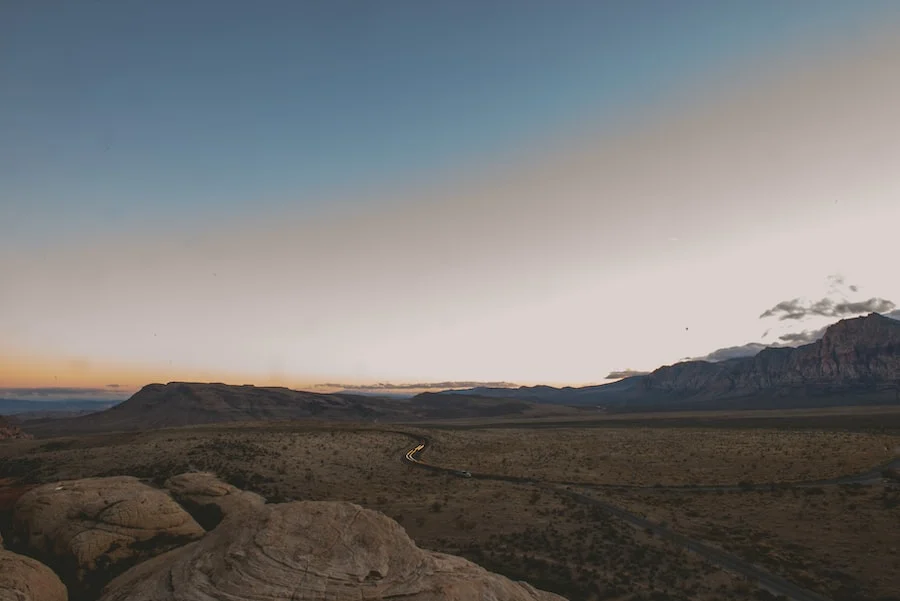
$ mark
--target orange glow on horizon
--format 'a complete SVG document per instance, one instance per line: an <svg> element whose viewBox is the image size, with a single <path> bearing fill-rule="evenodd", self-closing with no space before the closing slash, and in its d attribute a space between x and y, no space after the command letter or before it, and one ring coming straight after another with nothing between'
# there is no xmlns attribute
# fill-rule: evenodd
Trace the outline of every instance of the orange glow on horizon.
<svg viewBox="0 0 900 601"><path fill-rule="evenodd" d="M312 379L293 378L275 375L249 374L239 374L210 370L194 370L178 368L171 366L138 366L95 361L71 357L42 357L0 352L0 388L23 388L56 387L95 389L106 389L111 393L132 393L151 383L164 383L176 381L193 382L219 382L236 385L249 384L260 386L275 386L321 393L338 392L342 387L326 386L323 382L339 382L348 386L359 386L372 393L380 389L377 381L335 377ZM387 394L400 392L416 394L441 390L440 388L404 388L405 382L396 380L397 389L386 387L380 390ZM558 387L596 385L598 382L569 383L556 382L515 382L516 386L531 386L540 384Z"/></svg>
<svg viewBox="0 0 900 601"><path fill-rule="evenodd" d="M91 361L83 358L65 357L40 357L0 352L0 387L13 388L46 387L105 388L111 385L110 391L133 392L148 384L182 381L224 382L234 384L252 384L264 386L282 386L298 389L315 389L315 384L308 380L292 379L286 377L229 373L206 370L191 370L168 366L138 366Z"/></svg>

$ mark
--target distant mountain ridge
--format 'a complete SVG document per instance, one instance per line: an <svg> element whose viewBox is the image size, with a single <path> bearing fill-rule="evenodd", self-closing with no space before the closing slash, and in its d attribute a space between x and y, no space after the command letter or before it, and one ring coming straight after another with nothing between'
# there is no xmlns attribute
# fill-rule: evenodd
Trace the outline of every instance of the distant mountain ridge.
<svg viewBox="0 0 900 601"><path fill-rule="evenodd" d="M273 387L238 386L215 383L174 382L147 385L122 404L80 417L26 421L25 432L39 436L148 429L218 423L304 419L399 422L464 418L529 417L584 413L572 407L599 407L609 411L740 408L767 408L900 402L900 322L874 313L865 317L843 320L829 327L818 342L795 348L768 348L752 357L718 362L690 361L662 367L649 374L634 376L609 384L576 388L541 386L511 388L480 388L419 394L411 399L382 398L345 393L324 394Z"/></svg>
<svg viewBox="0 0 900 601"><path fill-rule="evenodd" d="M40 435L52 433L78 433L123 430L138 430L214 423L319 418L337 420L367 420L390 416L393 411L380 400L349 394L324 394L299 391L278 387L239 386L216 383L171 382L166 384L152 384L145 386L126 401L106 410L79 417L29 424L28 431Z"/></svg>
<svg viewBox="0 0 900 601"><path fill-rule="evenodd" d="M766 348L753 357L732 359L716 363L704 361L689 361L661 367L647 375L635 376L609 384L579 388L523 387L516 389L474 389L466 391L446 391L440 394L458 394L574 405L598 405L613 409L631 408L771 406L806 406L827 400L827 404L841 404L842 396L848 405L863 401L861 395L880 402L900 402L900 321L874 313L864 317L842 320L827 328L823 337L814 343L798 347Z"/></svg>
<svg viewBox="0 0 900 601"><path fill-rule="evenodd" d="M26 431L39 436L47 436L117 431L142 430L216 423L312 419L336 421L370 422L374 421L393 422L442 419L559 414L574 411L570 408L556 406L544 407L520 400L510 400L487 397L444 397L428 393L412 399L383 398L345 393L314 393L278 387L262 387L216 383L171 382L167 384L151 384L144 387L127 400L107 410L76 417L60 419L46 419L24 422Z"/></svg>

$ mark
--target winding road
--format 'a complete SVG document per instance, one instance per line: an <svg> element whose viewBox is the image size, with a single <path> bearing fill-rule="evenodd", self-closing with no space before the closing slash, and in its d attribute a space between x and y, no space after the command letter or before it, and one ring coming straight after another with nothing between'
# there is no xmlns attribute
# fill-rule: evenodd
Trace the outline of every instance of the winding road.
<svg viewBox="0 0 900 601"><path fill-rule="evenodd" d="M754 580L763 588L776 595L783 595L796 601L831 601L826 597L801 587L756 565L748 562L730 553L675 532L666 527L616 506L587 495L566 488L573 485L584 488L670 490L701 491L769 489L773 486L784 487L806 487L848 484L869 484L880 480L882 471L886 469L900 469L900 457L889 463L874 468L865 473L824 480L777 484L706 486L677 486L593 485L575 482L542 481L538 479L494 474L472 473L470 478L549 486L577 501L595 506L616 517L639 528L649 530L661 538L672 542L727 570ZM462 470L437 466L424 462L421 458L430 441L426 438L405 453L404 460L421 468L458 475Z"/></svg>

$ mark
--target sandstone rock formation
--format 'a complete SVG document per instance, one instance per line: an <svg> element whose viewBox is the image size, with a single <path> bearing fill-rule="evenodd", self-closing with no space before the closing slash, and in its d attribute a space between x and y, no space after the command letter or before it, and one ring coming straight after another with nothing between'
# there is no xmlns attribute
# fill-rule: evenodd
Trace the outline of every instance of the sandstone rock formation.
<svg viewBox="0 0 900 601"><path fill-rule="evenodd" d="M218 479L214 474L206 472L179 474L166 481L164 486L178 503L188 510L201 526L208 530L216 526L226 517L264 504L265 500L259 494L241 490Z"/></svg>
<svg viewBox="0 0 900 601"><path fill-rule="evenodd" d="M67 601L67 590L56 574L48 567L33 559L8 551L0 549L0 601Z"/></svg>
<svg viewBox="0 0 900 601"><path fill-rule="evenodd" d="M20 497L14 509L13 531L30 552L46 561L69 583L78 583L88 590L141 560L159 554L203 536L204 531L186 511L164 492L150 487L131 477L111 477L57 482L32 489Z"/></svg>
<svg viewBox="0 0 900 601"><path fill-rule="evenodd" d="M139 564L109 584L100 601L196 601L212 599L240 599L246 601L358 600L403 599L407 601L458 601L481 600L526 601L565 601L560 597L493 574L461 558L418 549L396 522L381 514L349 503L301 501L274 505L262 505L242 514L239 519L228 519L201 540Z"/></svg>

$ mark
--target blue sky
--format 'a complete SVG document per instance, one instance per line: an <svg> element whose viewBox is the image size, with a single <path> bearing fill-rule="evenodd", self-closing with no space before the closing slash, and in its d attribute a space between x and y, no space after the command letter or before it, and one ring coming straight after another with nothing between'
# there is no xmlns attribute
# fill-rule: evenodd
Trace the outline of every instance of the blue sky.
<svg viewBox="0 0 900 601"><path fill-rule="evenodd" d="M745 2L320 2L146 1L38 2L10 0L0 6L0 386L137 386L151 380L194 379L286 384L471 381L591 383L618 369L646 369L713 350L823 327L821 314L803 323L766 324L758 316L781 301L813 302L831 294L828 276L843 276L849 301L900 300L900 284L879 266L891 253L900 207L896 168L900 144L900 4L891 1Z"/></svg>
<svg viewBox="0 0 900 601"><path fill-rule="evenodd" d="M604 128L661 103L683 82L747 58L803 43L806 38L848 30L885 9L876 2L718 2L272 2L199 1L5 2L0 10L0 106L0 174L1 236L18 244L64 235L95 235L111 228L201 220L210 216L286 210L317 211L339 202L353 202L354 193L384 191L474 168L586 126Z"/></svg>

